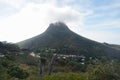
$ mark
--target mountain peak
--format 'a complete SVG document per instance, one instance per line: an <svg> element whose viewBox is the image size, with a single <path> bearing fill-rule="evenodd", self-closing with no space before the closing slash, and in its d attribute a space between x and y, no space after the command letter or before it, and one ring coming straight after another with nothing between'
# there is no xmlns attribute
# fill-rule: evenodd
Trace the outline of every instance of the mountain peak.
<svg viewBox="0 0 120 80"><path fill-rule="evenodd" d="M54 23L51 23L47 29L46 31L68 31L69 29L67 25L63 22L58 22Z"/></svg>

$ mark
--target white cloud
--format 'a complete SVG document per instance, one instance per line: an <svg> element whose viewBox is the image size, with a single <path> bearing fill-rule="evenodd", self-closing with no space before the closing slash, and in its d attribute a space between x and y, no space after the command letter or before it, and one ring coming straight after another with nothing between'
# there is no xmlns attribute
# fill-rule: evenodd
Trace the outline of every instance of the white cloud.
<svg viewBox="0 0 120 80"><path fill-rule="evenodd" d="M75 0L60 0L64 3L71 3L77 1Z"/></svg>
<svg viewBox="0 0 120 80"><path fill-rule="evenodd" d="M23 8L20 12L15 15L11 16L4 20L0 21L0 33L4 35L1 36L0 34L0 40L8 40L12 42L18 42L18 41L32 37L41 33L46 29L51 22L62 21L66 23L71 27L69 28L76 30L74 29L78 29L79 28L74 28L77 27L83 25L84 19L84 17L78 12L74 10L70 7L69 6L61 7L61 8L56 6L52 4L42 4L31 3L27 4L25 8ZM73 28L73 25L76 26L74 27Z"/></svg>
<svg viewBox="0 0 120 80"><path fill-rule="evenodd" d="M15 8L19 8L23 5L25 4L26 0L0 0L0 3L6 4Z"/></svg>

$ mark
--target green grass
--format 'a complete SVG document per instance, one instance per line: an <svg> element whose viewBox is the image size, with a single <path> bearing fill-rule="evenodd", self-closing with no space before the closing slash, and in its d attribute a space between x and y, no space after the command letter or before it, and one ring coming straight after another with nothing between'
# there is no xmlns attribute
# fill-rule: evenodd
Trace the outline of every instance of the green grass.
<svg viewBox="0 0 120 80"><path fill-rule="evenodd" d="M46 76L42 79L45 80L85 80L82 74L76 73L57 73L55 74L55 73L49 76Z"/></svg>

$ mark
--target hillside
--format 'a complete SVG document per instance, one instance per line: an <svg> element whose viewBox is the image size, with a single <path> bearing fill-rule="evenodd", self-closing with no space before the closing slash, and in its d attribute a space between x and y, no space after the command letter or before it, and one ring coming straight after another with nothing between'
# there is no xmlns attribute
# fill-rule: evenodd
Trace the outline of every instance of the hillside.
<svg viewBox="0 0 120 80"><path fill-rule="evenodd" d="M92 56L100 58L102 57L106 57L108 59L120 59L120 51L103 44L98 42L93 41L89 39L83 37L75 33L68 28L67 25L61 22L58 22L54 23L53 25L53 23L49 25L48 29L43 33L39 35L26 40L22 41L18 43L17 43L21 48L25 48L35 51L42 48L53 48L59 50L58 54L59 53L66 54L74 54L79 55Z"/></svg>
<svg viewBox="0 0 120 80"><path fill-rule="evenodd" d="M84 61L82 61L86 64L81 64L81 61L84 59L80 57L74 57L65 58L67 59L60 57L62 58L54 58L54 62L52 65L51 76L49 73L48 75L49 69L50 69L48 65L51 63L52 58L49 55L49 58L48 58L44 56L43 55L41 59L37 57L31 56L33 55L19 54L19 50L20 51L22 51L15 44L0 42L0 80L41 80L42 77L42 80L78 80L114 80L120 80L120 63L118 62L109 61L99 62L100 61L94 62L94 60ZM41 65L39 65L37 64L39 63L38 60L41 60ZM44 74L40 75L41 73L41 68ZM18 53L16 54L13 53L17 51ZM39 66L39 70L38 67L38 65ZM5 56L2 56L3 55Z"/></svg>
<svg viewBox="0 0 120 80"><path fill-rule="evenodd" d="M103 43L104 45L108 46L117 50L120 50L120 45L113 44Z"/></svg>

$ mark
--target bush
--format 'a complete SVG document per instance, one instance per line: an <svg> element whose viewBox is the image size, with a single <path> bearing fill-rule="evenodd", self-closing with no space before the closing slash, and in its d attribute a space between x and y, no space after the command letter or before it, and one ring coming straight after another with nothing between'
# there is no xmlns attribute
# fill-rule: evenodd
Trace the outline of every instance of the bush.
<svg viewBox="0 0 120 80"><path fill-rule="evenodd" d="M89 80L120 80L120 66L117 64L113 63L109 63L103 64L104 63L97 65L92 69L91 68L91 72L88 72L89 76Z"/></svg>
<svg viewBox="0 0 120 80"><path fill-rule="evenodd" d="M12 67L8 70L8 74L12 77L18 78L21 79L27 78L29 75L26 71L18 67Z"/></svg>

